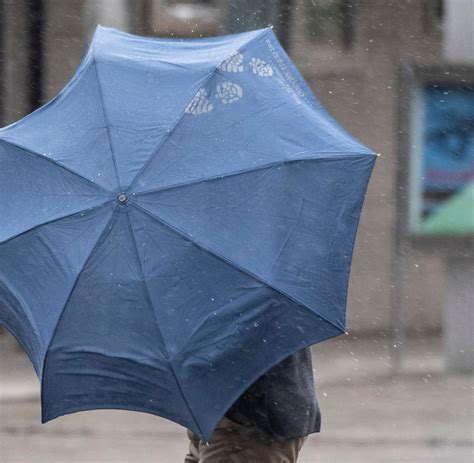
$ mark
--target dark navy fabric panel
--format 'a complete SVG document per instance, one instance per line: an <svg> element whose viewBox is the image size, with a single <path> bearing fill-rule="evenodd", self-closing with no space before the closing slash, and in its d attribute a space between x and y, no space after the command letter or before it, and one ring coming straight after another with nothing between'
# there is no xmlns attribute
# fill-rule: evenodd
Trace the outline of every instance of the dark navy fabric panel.
<svg viewBox="0 0 474 463"><path fill-rule="evenodd" d="M139 362L156 359L164 362L167 358L166 347L161 340L160 328L153 310L139 260L137 254L135 240L130 228L127 207L117 206L109 227L105 229L84 266L66 303L49 348L66 350L70 348L100 353L116 357L130 358Z"/></svg>
<svg viewBox="0 0 474 463"><path fill-rule="evenodd" d="M26 336L36 337L34 344L39 351L31 356L41 358L40 367L61 314L78 277L96 242L112 216L113 206L108 202L107 204L51 222L26 232L0 245L0 281L8 290L18 303L11 309L18 313L17 318L27 318L30 330L19 333L21 344L28 344Z"/></svg>
<svg viewBox="0 0 474 463"><path fill-rule="evenodd" d="M295 352L317 342L342 334L340 330L316 316L308 309L290 301L285 297L268 287L264 286L250 289L244 294L240 305L233 305L211 317L200 327L184 347L176 358L178 365L177 374L200 425L201 431L200 435L209 436L220 418L231 406L263 373Z"/></svg>
<svg viewBox="0 0 474 463"><path fill-rule="evenodd" d="M351 155L279 164L263 169L256 169L210 180L187 184L137 196L134 200L138 205L201 245L264 282L283 291L290 297L305 304L343 330L343 318L348 274L361 200L358 192L365 185L373 158Z"/></svg>
<svg viewBox="0 0 474 463"><path fill-rule="evenodd" d="M153 365L133 359L106 355L100 353L77 350L58 351L54 349L49 352L43 377L42 398L42 422L47 422L59 416L75 412L96 409L120 409L151 413L168 418L184 426L196 429L195 423L189 409L180 392L180 388L168 363L154 361Z"/></svg>

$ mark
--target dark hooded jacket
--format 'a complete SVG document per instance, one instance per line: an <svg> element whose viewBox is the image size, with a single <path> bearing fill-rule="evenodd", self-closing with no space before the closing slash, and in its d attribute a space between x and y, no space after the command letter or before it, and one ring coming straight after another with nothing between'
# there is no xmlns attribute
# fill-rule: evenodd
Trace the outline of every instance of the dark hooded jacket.
<svg viewBox="0 0 474 463"><path fill-rule="evenodd" d="M270 369L246 390L225 414L226 417L238 423L246 425L254 425L265 434L278 439L287 439L303 436L320 431L321 421L321 416L314 385L311 351L308 347L290 356Z"/></svg>

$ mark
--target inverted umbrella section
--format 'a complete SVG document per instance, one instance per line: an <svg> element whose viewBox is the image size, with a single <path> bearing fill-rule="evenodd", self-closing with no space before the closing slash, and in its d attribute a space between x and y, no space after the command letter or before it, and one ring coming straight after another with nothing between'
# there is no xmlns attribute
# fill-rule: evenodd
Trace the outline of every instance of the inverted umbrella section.
<svg viewBox="0 0 474 463"><path fill-rule="evenodd" d="M100 27L74 78L55 99L19 122L0 130L0 215L0 321L17 337L32 361L42 382L43 422L74 411L103 408L129 409L154 413L184 425L207 441L221 416L260 375L293 352L344 332L348 278L359 217L375 156L340 127L317 102L269 29L210 39L184 40L144 39Z"/></svg>

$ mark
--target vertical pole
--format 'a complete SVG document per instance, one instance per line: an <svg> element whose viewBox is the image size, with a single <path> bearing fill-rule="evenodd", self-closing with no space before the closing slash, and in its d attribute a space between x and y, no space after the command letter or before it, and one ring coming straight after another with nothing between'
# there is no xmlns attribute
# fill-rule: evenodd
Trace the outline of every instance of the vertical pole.
<svg viewBox="0 0 474 463"><path fill-rule="evenodd" d="M279 23L279 27L277 31L277 34L282 45L284 49L288 52L290 44L291 35L292 7L292 0L280 0Z"/></svg>
<svg viewBox="0 0 474 463"><path fill-rule="evenodd" d="M350 0L347 0L340 3L340 11L342 23L342 42L345 49L349 49L352 47L354 39L354 12L356 8L356 3Z"/></svg>
<svg viewBox="0 0 474 463"><path fill-rule="evenodd" d="M153 35L154 33L152 22L152 15L153 9L152 0L142 0L141 5L140 18L141 30L144 35Z"/></svg>
<svg viewBox="0 0 474 463"><path fill-rule="evenodd" d="M5 78L5 39L6 20L5 15L4 1L0 0L0 128L5 124L5 93L6 89ZM1 325L0 328L0 337L4 334L5 330Z"/></svg>
<svg viewBox="0 0 474 463"><path fill-rule="evenodd" d="M406 173L409 167L409 161L406 147L408 142L399 143L398 152L398 161L396 165L394 205L395 213L390 258L390 323L391 345L391 370L393 376L399 375L401 368L405 335L405 330L402 313L403 301L402 302L403 269L404 257L408 253L410 246L407 240L408 204L407 205L409 182ZM398 125L398 133L406 137L410 130L410 120L403 116L402 111L406 111L410 106L413 96L410 85L413 80L413 70L407 63L402 62L398 70L398 100L399 104Z"/></svg>
<svg viewBox="0 0 474 463"><path fill-rule="evenodd" d="M126 14L128 21L129 31L134 34L149 36L153 35L153 28L151 23L152 5L152 0L127 0L125 5L126 9Z"/></svg>
<svg viewBox="0 0 474 463"><path fill-rule="evenodd" d="M43 54L44 48L43 44L44 18L44 5L43 0L28 0L27 9L28 7L28 35L27 39L28 47L28 59L29 85L29 94L28 98L30 110L32 111L39 107L42 103L43 95Z"/></svg>
<svg viewBox="0 0 474 463"><path fill-rule="evenodd" d="M3 126L5 122L5 91L6 87L5 82L5 37L6 21L5 14L4 1L0 0L0 126Z"/></svg>
<svg viewBox="0 0 474 463"><path fill-rule="evenodd" d="M391 282L392 280L390 295L391 309L390 313L391 323L391 359L392 375L397 376L401 370L402 354L402 350L405 339L405 333L402 315L402 303L401 299L402 291L402 283L403 261L405 245L398 236L398 231L400 227L396 226L394 234L392 255L391 262Z"/></svg>
<svg viewBox="0 0 474 463"><path fill-rule="evenodd" d="M473 288L474 260L469 256L470 252L466 249L465 255L451 256L447 259L447 281L444 298L443 315L443 338L445 350L445 356L446 370L451 373L461 373L472 374L474 370L474 311L472 307L474 292Z"/></svg>

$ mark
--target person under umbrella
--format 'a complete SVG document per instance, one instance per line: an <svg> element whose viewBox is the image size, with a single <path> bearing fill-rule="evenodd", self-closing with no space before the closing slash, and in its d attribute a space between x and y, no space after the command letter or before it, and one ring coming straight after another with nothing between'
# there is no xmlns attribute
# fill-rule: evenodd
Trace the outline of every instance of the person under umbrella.
<svg viewBox="0 0 474 463"><path fill-rule="evenodd" d="M208 443L202 441L190 430L186 430L189 441L189 451L185 458L184 463L206 463L223 462L246 463L294 463L309 434L319 432L321 427L321 414L315 391L310 348L305 348L280 362L259 378L230 408L217 426Z"/></svg>
<svg viewBox="0 0 474 463"><path fill-rule="evenodd" d="M149 412L180 423L212 448L210 439L223 416L234 423L247 423L278 438L301 438L319 427L310 385L311 364L299 367L298 356L309 356L309 346L344 333L347 289L355 236L375 154L347 133L321 106L269 28L226 36L195 39L143 38L99 26L80 66L69 83L53 100L16 123L0 130L0 322L16 337L32 361L41 383L42 422L83 410L110 408ZM304 420L286 413L290 404L310 415ZM280 403L283 396L288 404L262 411L264 400ZM287 372L294 367L305 385L297 384ZM310 391L299 396L300 388Z"/></svg>

